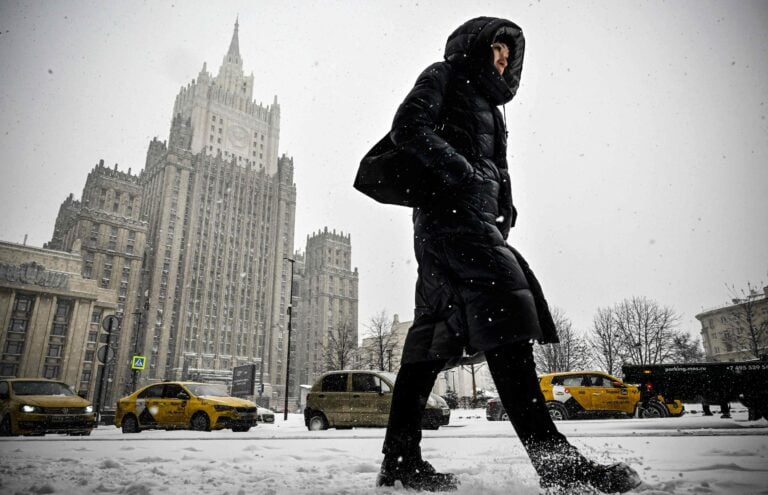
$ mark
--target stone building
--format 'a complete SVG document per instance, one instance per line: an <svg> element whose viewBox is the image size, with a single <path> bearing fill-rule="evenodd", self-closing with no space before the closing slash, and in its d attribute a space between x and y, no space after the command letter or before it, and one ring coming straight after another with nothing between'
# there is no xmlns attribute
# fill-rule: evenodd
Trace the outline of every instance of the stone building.
<svg viewBox="0 0 768 495"><path fill-rule="evenodd" d="M44 377L62 380L93 399L100 367L96 357L97 348L105 342L107 337L100 324L104 317L115 313L117 306L116 290L100 287L98 280L85 278L81 274L83 261L77 242L70 253L26 246L0 241L0 377Z"/></svg>
<svg viewBox="0 0 768 495"><path fill-rule="evenodd" d="M119 345L115 388L108 402L133 387L130 354L146 355L148 367L136 377L139 386L152 381L187 378L229 382L233 366L254 363L265 394L259 400L266 404L281 397L285 368L290 268L284 259L293 252L296 197L292 158L278 155L280 109L276 99L268 107L253 101L254 75L245 76L239 50L238 23L217 75L209 74L205 64L196 78L176 95L168 142L155 139L149 144L144 170L137 176L97 167L88 179L80 204L70 196L62 205L50 246L69 250L78 239L84 247L82 275L116 291L123 324ZM128 285L123 287L127 260L131 260ZM100 184L111 177L124 188ZM126 186L136 187L126 194Z"/></svg>
<svg viewBox="0 0 768 495"><path fill-rule="evenodd" d="M140 312L142 303L139 292L142 280L142 266L147 233L147 223L139 218L143 195L139 176L113 168L106 167L102 159L88 174L80 201L76 201L71 194L61 206L55 225L52 240L44 247L71 252L79 245L82 258L81 274L83 278L94 280L100 288L114 290L117 298L115 313L120 319L120 325L110 339L110 346L115 352L115 358L107 363L108 375L108 386L104 388L106 403L110 404L114 399L131 391L133 374L130 369L131 355L138 350L138 337Z"/></svg>
<svg viewBox="0 0 768 495"><path fill-rule="evenodd" d="M295 291L297 295L294 325L295 351L292 355L292 371L298 379L294 392L298 395L298 384L312 384L319 375L329 369L328 354L334 352L332 340L341 333L346 335L353 351L350 357L354 357L358 346L358 269L351 266L351 236L346 234L326 229L307 237L305 254L297 254L294 278Z"/></svg>
<svg viewBox="0 0 768 495"><path fill-rule="evenodd" d="M702 326L701 335L707 361L739 361L757 359L768 354L768 286L763 288L763 293L752 290L742 298L734 298L731 305L708 310L696 315Z"/></svg>

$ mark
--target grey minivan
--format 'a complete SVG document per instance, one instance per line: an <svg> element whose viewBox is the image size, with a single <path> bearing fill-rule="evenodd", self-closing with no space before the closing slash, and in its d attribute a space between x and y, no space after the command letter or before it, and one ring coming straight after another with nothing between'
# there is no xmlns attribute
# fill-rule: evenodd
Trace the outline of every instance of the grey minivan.
<svg viewBox="0 0 768 495"><path fill-rule="evenodd" d="M396 374L382 371L364 370L341 370L327 372L320 376L307 396L304 412L305 424L309 430L323 430L329 428L375 427L383 427L387 425ZM433 392L428 399L422 424L424 429L435 429L448 424L450 419L450 410L446 402Z"/></svg>

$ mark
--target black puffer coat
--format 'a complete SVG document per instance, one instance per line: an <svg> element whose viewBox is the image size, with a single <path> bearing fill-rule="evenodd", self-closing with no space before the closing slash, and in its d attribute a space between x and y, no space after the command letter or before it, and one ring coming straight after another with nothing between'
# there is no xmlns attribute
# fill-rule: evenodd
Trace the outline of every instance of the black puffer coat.
<svg viewBox="0 0 768 495"><path fill-rule="evenodd" d="M558 342L554 324L538 282L521 256L505 242L510 228L514 225L516 213L513 205L506 158L506 125L497 106L510 101L518 89L524 52L524 37L519 27L508 20L483 17L469 20L448 37L444 61L431 65L419 77L415 85L398 109L390 135L395 145L418 157L431 174L436 193L431 203L414 210L414 244L419 267L414 324L407 335L402 362L447 359L449 367L461 358L517 341ZM509 64L502 77L493 65L493 41L504 41L510 48Z"/></svg>

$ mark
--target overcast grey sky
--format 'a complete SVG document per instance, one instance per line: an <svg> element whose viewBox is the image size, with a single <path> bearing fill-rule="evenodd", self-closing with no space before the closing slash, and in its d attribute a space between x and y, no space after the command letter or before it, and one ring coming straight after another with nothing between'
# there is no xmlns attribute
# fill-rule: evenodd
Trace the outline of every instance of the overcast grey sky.
<svg viewBox="0 0 768 495"><path fill-rule="evenodd" d="M729 301L726 284L768 283L768 109L768 1L604 1L582 2L518 1L281 1L21 2L0 0L0 239L39 246L50 239L60 203L71 191L79 199L88 171L101 159L135 173L143 168L147 144L155 135L167 140L174 99L180 88L196 77L204 62L215 73L228 47L235 19L239 15L241 53L247 73L255 73L255 99L269 105L276 94L282 110L280 151L294 158L298 194L296 248L303 249L307 235L326 227L351 234L354 264L360 271L360 322L381 309L411 319L416 266L411 249L410 209L376 204L350 187L360 158L388 129L396 109L422 69L441 58L446 36L465 20L481 15L506 17L520 24L526 35L527 47L520 91L506 109L510 131L509 154L514 196L520 216L509 240L532 262L552 305L561 307L580 330L588 328L596 309L638 294L675 308L682 316L681 327L698 336L697 312Z"/></svg>

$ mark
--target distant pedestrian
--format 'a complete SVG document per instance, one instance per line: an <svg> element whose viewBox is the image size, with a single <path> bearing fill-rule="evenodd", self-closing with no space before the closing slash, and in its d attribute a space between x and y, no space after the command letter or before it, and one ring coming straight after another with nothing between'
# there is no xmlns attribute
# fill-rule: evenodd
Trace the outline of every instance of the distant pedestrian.
<svg viewBox="0 0 768 495"><path fill-rule="evenodd" d="M542 487L570 488L588 485L604 492L624 492L640 484L638 474L625 464L601 465L587 459L559 433L548 412L537 380L531 342L558 342L554 323L539 283L523 257L505 242L516 219L507 167L507 132L505 118L497 107L511 101L519 87L525 43L520 27L505 19L481 17L466 22L449 36L444 60L428 67L399 107L389 136L396 147L420 160L434 193L431 199L413 210L415 256L418 262L415 317L404 344L401 367L397 377L383 450L384 458L376 485L392 486L398 480L407 488L435 491L456 489L459 480L453 474L437 472L420 454L421 422L426 402L439 371L455 365L463 356L484 353L503 405L539 476Z"/></svg>
<svg viewBox="0 0 768 495"><path fill-rule="evenodd" d="M724 399L720 401L720 405L721 417L727 419L731 418L730 409L730 404L728 400Z"/></svg>

